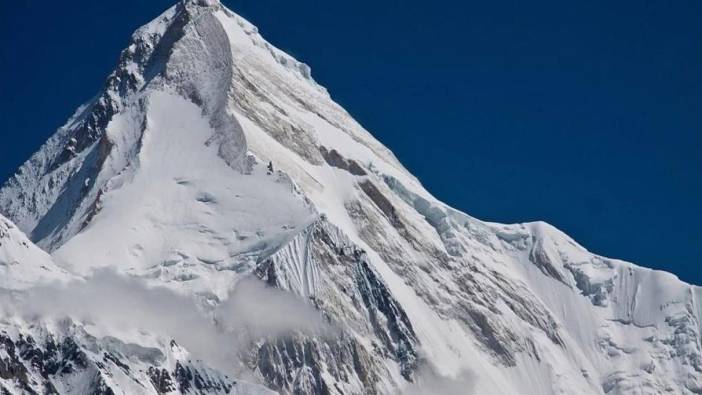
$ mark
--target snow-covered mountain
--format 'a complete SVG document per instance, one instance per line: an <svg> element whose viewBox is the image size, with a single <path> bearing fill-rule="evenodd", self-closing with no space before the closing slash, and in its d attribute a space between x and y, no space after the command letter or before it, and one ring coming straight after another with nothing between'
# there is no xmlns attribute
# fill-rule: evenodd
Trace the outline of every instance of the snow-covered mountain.
<svg viewBox="0 0 702 395"><path fill-rule="evenodd" d="M592 254L552 226L541 222L510 225L481 222L440 202L311 78L310 68L265 42L254 26L214 0L184 0L135 32L100 94L84 106L0 188L0 273L0 393L154 394L173 393L294 394L621 394L702 393L702 291L668 274Z"/></svg>

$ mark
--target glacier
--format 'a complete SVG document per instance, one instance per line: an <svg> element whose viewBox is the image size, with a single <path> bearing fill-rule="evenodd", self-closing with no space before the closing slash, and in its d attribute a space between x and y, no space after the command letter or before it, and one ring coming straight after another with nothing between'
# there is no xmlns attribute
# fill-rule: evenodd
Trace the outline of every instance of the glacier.
<svg viewBox="0 0 702 395"><path fill-rule="evenodd" d="M78 110L0 189L0 393L188 394L465 394L702 394L702 291L670 274L593 254L547 223L499 224L482 221L438 201L388 150L357 122L312 77L310 68L266 42L256 27L215 0L183 0L135 32L100 93Z"/></svg>

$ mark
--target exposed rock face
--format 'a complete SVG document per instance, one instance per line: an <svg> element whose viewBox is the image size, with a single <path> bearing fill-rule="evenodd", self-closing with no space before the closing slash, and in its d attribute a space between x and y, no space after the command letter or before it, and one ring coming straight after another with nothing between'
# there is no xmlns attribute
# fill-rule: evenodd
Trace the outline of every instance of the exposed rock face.
<svg viewBox="0 0 702 395"><path fill-rule="evenodd" d="M156 349L149 349L147 354L142 354L142 359L135 359L134 355L125 356L124 351L89 337L79 331L60 339L50 335L40 340L20 334L15 338L2 331L0 335L0 351L3 355L0 359L0 390L6 393L45 394L87 393L105 395L124 393L167 394L216 394L245 393L250 390L266 393L264 389L238 383L198 363L175 359L175 367L169 368L168 358L174 356L172 348L163 353ZM153 358L143 358L150 354Z"/></svg>
<svg viewBox="0 0 702 395"><path fill-rule="evenodd" d="M184 0L135 32L100 94L82 108L0 189L0 240L0 393L197 394L390 394L413 390L429 394L457 383L479 394L617 394L702 393L702 291L672 276L592 254L558 230L542 222L508 225L482 222L441 203L312 79L309 67L265 42L254 26L213 0ZM139 284L101 302L106 312L138 290L141 299L107 325L84 310L41 309L16 303L39 292L91 283L94 271L106 268ZM226 310L243 281L261 282L325 324L323 330L294 325L296 310L271 310L265 291L248 302L248 311ZM277 330L232 332L225 324L253 321L260 328L277 321ZM208 352L196 359L171 330ZM195 338L180 327L201 329ZM171 309L155 308L159 301Z"/></svg>
<svg viewBox="0 0 702 395"><path fill-rule="evenodd" d="M343 157L339 152L333 149L329 152L324 146L320 146L320 151L324 159L329 166L335 167L347 171L353 175L360 176L364 176L368 174L356 161L352 160L348 160Z"/></svg>
<svg viewBox="0 0 702 395"><path fill-rule="evenodd" d="M257 276L271 285L309 299L341 333L332 340L294 337L264 343L258 351L258 366L262 375L278 389L298 393L329 393L328 387L338 386L343 392L375 391L380 377L389 375L382 361L388 357L398 365L404 378L411 381L419 362L419 346L417 337L406 314L377 273L369 265L365 252L352 242L337 228L321 218L309 226L281 249L263 260L256 269ZM354 337L354 333L373 344L373 348L367 351ZM295 379L300 375L310 375L310 379L301 381ZM334 377L334 381L328 383L325 377ZM354 384L345 389L344 382Z"/></svg>

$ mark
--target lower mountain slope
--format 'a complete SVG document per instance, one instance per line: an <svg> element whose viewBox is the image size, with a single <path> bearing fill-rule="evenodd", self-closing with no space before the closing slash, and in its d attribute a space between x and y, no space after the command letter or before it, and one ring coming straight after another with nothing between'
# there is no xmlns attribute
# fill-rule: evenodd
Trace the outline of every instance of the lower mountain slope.
<svg viewBox="0 0 702 395"><path fill-rule="evenodd" d="M183 307L176 294L151 289L137 283L107 272L88 278L77 277L58 267L49 256L30 241L8 220L0 215L0 264L3 274L0 292L0 394L217 394L262 395L274 393L268 389L231 378L196 358L168 336L168 332L134 330L120 321L140 313L149 316L151 320L160 320L166 317L162 310L167 304L149 309L144 304L144 297L164 296L175 299L171 307L177 321L187 317L172 309ZM210 319L205 313L196 315L204 324ZM120 302L110 303L109 298L118 298Z"/></svg>

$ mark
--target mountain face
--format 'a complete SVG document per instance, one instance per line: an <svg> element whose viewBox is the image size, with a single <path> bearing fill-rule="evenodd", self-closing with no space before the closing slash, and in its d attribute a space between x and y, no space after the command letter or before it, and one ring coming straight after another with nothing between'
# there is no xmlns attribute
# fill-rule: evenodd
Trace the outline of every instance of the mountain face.
<svg viewBox="0 0 702 395"><path fill-rule="evenodd" d="M100 94L83 106L0 189L0 370L0 393L153 394L465 394L702 394L702 291L668 274L592 254L555 228L542 222L507 225L483 222L441 203L312 79L309 68L264 41L255 27L214 0L184 0L135 32Z"/></svg>

